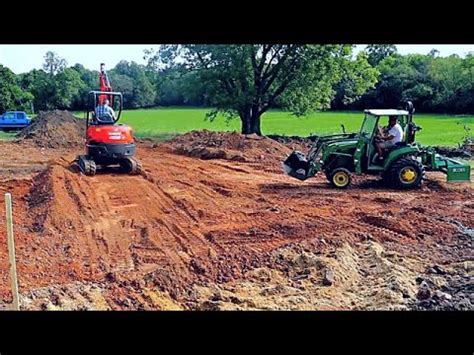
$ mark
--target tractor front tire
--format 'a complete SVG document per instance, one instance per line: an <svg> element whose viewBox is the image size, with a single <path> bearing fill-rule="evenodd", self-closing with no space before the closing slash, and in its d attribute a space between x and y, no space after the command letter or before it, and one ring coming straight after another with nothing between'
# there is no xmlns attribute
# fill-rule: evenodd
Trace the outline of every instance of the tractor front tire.
<svg viewBox="0 0 474 355"><path fill-rule="evenodd" d="M386 179L390 186L399 189L411 189L420 188L422 184L424 178L425 172L423 165L417 160L413 158L407 157L402 157L394 162L390 167Z"/></svg>
<svg viewBox="0 0 474 355"><path fill-rule="evenodd" d="M328 179L332 186L336 187L341 189L346 188L350 185L351 181L351 174L349 170L345 168L341 167L334 169L327 174L325 175L329 178Z"/></svg>

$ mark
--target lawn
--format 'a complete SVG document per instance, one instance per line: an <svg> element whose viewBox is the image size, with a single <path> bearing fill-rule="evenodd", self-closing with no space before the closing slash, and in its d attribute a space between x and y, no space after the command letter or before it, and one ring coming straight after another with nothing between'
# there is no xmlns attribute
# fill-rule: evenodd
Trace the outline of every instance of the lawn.
<svg viewBox="0 0 474 355"><path fill-rule="evenodd" d="M2 131L0 131L0 140L10 140L14 139L14 137L15 133L11 132L7 133Z"/></svg>
<svg viewBox="0 0 474 355"><path fill-rule="evenodd" d="M128 110L123 112L121 122L131 125L138 137L151 137L166 139L178 133L183 133L193 130L205 129L217 131L240 131L240 121L236 118L227 123L223 116L218 116L214 122L205 119L205 115L208 110L201 108L158 108L156 109ZM341 133L341 123L345 126L347 132L354 132L359 130L364 114L360 112L319 112L300 118L294 117L289 113L275 110L262 115L262 130L264 134L297 135L301 136ZM423 128L418 134L417 141L425 145L456 145L465 135L464 125L474 130L474 116L435 115L429 114L416 114L414 121ZM11 139L13 135L0 132L0 139ZM75 113L77 117L83 117L83 113Z"/></svg>
<svg viewBox="0 0 474 355"><path fill-rule="evenodd" d="M146 137L165 137L177 133L182 133L197 129L205 129L217 131L240 131L240 122L237 118L228 122L222 117L218 117L213 123L205 119L206 109L196 108L160 108L145 110L131 110L123 112L121 122L129 124L134 128L137 136ZM347 132L358 131L364 114L357 112L327 112L315 113L301 118L293 117L290 113L279 111L270 111L262 116L262 130L264 134L297 135L301 136L337 133L341 133L341 123L345 126ZM415 122L423 128L418 134L418 142L427 145L455 145L460 142L465 134L463 124L474 129L474 116L459 116L420 114L415 116Z"/></svg>

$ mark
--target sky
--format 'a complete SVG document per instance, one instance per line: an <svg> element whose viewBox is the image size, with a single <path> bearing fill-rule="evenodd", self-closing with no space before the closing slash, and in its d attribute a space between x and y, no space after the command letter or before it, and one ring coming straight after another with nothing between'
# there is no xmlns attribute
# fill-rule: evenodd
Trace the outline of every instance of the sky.
<svg viewBox="0 0 474 355"><path fill-rule="evenodd" d="M0 45L0 64L9 68L16 74L26 72L32 69L37 69L41 68L44 58L45 52L50 51L55 52L67 61L68 65L73 65L77 63L82 63L88 69L98 69L101 62L105 63L107 68L112 68L121 60L134 61L140 64L147 64L143 58L145 49L153 48L157 49L159 45L148 44L150 45ZM434 48L440 51L440 56L448 56L452 54L457 54L464 57L468 52L474 52L474 45L441 45L431 44L429 45L397 45L398 52L402 54L414 53L427 54L430 50ZM364 49L366 45L356 45L356 52Z"/></svg>

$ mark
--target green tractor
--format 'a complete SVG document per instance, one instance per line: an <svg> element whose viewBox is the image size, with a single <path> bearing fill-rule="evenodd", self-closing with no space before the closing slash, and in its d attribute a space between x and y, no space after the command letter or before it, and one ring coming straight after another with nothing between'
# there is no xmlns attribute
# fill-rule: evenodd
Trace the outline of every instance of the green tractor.
<svg viewBox="0 0 474 355"><path fill-rule="evenodd" d="M459 182L470 181L470 166L449 158L439 155L433 148L421 146L415 142L415 135L421 128L413 122L414 107L412 103L408 100L405 110L365 110L365 117L359 133L340 134L318 137L307 155L295 150L283 163L284 170L289 175L300 180L305 180L313 176L320 171L324 172L330 183L337 188L346 188L351 184L351 174L359 175L363 174L380 175L387 186L400 189L411 189L421 187L426 171L441 171L446 174L448 182ZM379 122L382 117L396 116L399 124L403 130L403 140L385 151L382 159L377 155L376 142L378 138Z"/></svg>

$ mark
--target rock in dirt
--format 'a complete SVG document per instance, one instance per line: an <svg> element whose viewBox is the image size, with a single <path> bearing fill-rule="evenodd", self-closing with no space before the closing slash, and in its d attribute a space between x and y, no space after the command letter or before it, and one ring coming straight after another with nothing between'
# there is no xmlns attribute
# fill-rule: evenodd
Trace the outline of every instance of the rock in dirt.
<svg viewBox="0 0 474 355"><path fill-rule="evenodd" d="M426 280L423 278L424 277L418 276L415 280L416 283L419 284L420 284L424 281Z"/></svg>
<svg viewBox="0 0 474 355"><path fill-rule="evenodd" d="M334 272L330 269L326 269L324 273L323 282L322 280L323 285L328 286L329 286L333 285L335 281L335 277Z"/></svg>
<svg viewBox="0 0 474 355"><path fill-rule="evenodd" d="M434 294L433 298L434 297L438 298L436 299L444 300L448 300L448 301L452 299L452 296L450 294L443 292L439 290L437 290Z"/></svg>
<svg viewBox="0 0 474 355"><path fill-rule="evenodd" d="M69 147L82 144L84 143L85 127L85 121L78 118L68 111L53 110L55 111L40 112L30 125L19 132L17 136L19 140L27 140L39 147L46 148L50 148Z"/></svg>
<svg viewBox="0 0 474 355"><path fill-rule="evenodd" d="M428 285L425 281L423 281L420 286L419 290L416 296L418 300L426 300L430 298L431 296L431 291Z"/></svg>
<svg viewBox="0 0 474 355"><path fill-rule="evenodd" d="M456 307L457 310L472 310L473 306L468 298L464 298L457 302Z"/></svg>
<svg viewBox="0 0 474 355"><path fill-rule="evenodd" d="M444 275L447 273L441 266L435 265L433 268L433 270L437 273L435 274Z"/></svg>

